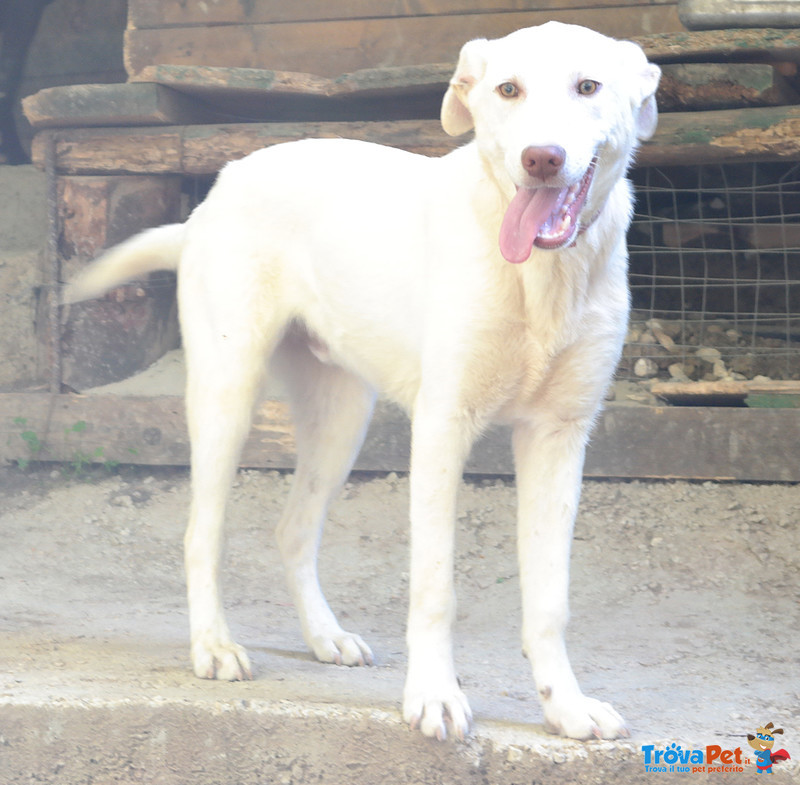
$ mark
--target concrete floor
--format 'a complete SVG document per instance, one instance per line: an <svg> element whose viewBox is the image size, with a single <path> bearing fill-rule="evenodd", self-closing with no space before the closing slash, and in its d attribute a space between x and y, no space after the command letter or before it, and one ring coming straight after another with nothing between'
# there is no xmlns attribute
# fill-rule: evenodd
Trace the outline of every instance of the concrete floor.
<svg viewBox="0 0 800 785"><path fill-rule="evenodd" d="M587 481L574 546L569 648L583 690L613 703L629 722L633 738L618 742L573 743L546 734L527 663L519 652L519 583L514 552L514 487L495 479L464 483L459 520L457 665L477 721L467 743L435 743L407 730L398 714L406 659L403 638L407 583L407 480L396 476L354 480L332 510L321 561L323 584L344 625L361 633L378 656L373 668L351 669L319 664L307 655L271 537L289 482L278 472L241 472L232 496L225 577L226 601L233 633L250 651L257 677L250 683L219 683L197 680L190 674L180 544L189 494L185 470L126 469L107 477L100 470L73 478L49 466L23 472L13 466L0 471L0 783L129 783L243 785L274 783L460 783L526 785L533 783L649 783L669 776L646 771L643 746L736 749L750 753L745 736L769 721L786 730L776 747L786 747L793 759L775 766L775 782L800 782L800 688L798 555L800 543L800 486ZM706 772L692 781L713 781L740 773ZM756 772L751 760L742 766L744 778Z"/></svg>

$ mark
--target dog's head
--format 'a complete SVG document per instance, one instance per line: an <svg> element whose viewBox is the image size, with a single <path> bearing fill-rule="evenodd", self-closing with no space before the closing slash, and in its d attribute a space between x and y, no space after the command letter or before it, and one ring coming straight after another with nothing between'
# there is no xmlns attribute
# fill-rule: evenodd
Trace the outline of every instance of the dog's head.
<svg viewBox="0 0 800 785"><path fill-rule="evenodd" d="M582 227L586 227L601 208L613 185L625 174L639 140L647 139L654 133L657 120L655 94L661 71L648 62L640 47L630 42L618 41L579 26L551 22L541 26L524 29L497 40L478 39L465 44L442 105L441 120L446 133L457 136L475 128L476 143L492 174L511 200L501 227L500 249L509 261L525 261L533 247L560 248L572 244Z"/></svg>
<svg viewBox="0 0 800 785"><path fill-rule="evenodd" d="M783 734L783 728L774 728L772 721L765 726L757 728L756 734L747 734L748 743L754 749L760 751L770 750L773 748L776 734Z"/></svg>

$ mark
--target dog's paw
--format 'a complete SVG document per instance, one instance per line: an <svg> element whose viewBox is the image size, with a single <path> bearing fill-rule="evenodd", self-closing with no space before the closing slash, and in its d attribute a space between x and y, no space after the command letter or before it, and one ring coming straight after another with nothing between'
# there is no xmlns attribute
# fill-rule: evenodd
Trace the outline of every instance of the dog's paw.
<svg viewBox="0 0 800 785"><path fill-rule="evenodd" d="M369 646L357 635L340 630L330 635L320 635L312 637L310 644L315 656L319 661L338 665L355 666L373 665L374 659L373 654Z"/></svg>
<svg viewBox="0 0 800 785"><path fill-rule="evenodd" d="M201 637L192 644L192 662L195 675L201 678L234 681L252 679L252 671L248 656L244 648L232 642L211 641Z"/></svg>
<svg viewBox="0 0 800 785"><path fill-rule="evenodd" d="M419 728L425 737L434 737L441 741L446 740L448 724L458 740L464 740L471 724L472 714L467 698L459 687L455 679L446 680L442 683L436 683L431 680L424 684L416 684L409 678L405 687L403 707L403 717L412 730Z"/></svg>
<svg viewBox="0 0 800 785"><path fill-rule="evenodd" d="M547 730L555 734L581 740L628 738L630 733L621 715L608 703L587 697L579 693L575 698L559 703L545 701L545 717Z"/></svg>

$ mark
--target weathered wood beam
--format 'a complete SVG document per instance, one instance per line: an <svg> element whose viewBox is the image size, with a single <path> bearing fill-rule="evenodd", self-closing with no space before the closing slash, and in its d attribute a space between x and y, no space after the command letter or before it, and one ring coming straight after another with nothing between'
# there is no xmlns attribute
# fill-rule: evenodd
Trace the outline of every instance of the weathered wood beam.
<svg viewBox="0 0 800 785"><path fill-rule="evenodd" d="M763 381L750 380L746 381L721 381L659 382L652 385L650 389L651 393L673 404L698 406L709 405L744 405L761 408L800 408L800 381L790 380L769 380Z"/></svg>
<svg viewBox="0 0 800 785"><path fill-rule="evenodd" d="M248 123L244 124L152 127L136 129L70 129L56 132L56 166L60 173L102 174L107 173L151 173L214 174L226 163L263 147L282 142L311 137L335 138L342 137L378 142L429 155L442 155L466 140L455 140L445 135L437 120L408 120L404 121L371 122ZM32 156L39 166L44 164L45 137L40 133L34 140Z"/></svg>
<svg viewBox="0 0 800 785"><path fill-rule="evenodd" d="M136 126L157 125L180 125L206 123L219 118L218 114L180 92L158 84L122 84L69 85L44 89L23 99L22 104L26 117L33 128L54 127Z"/></svg>
<svg viewBox="0 0 800 785"><path fill-rule="evenodd" d="M143 29L128 28L125 33L125 66L129 75L134 76L153 64L202 65L279 69L334 76L369 67L455 61L462 43L477 37L498 38L521 28L555 20L583 25L620 38L635 36L646 30L682 30L675 5L670 3L626 5L621 13L609 13L609 9L592 4L584 8L564 8L560 2L556 8L519 9L502 13L402 16L380 18L334 19L278 23L246 23Z"/></svg>
<svg viewBox="0 0 800 785"><path fill-rule="evenodd" d="M415 91L446 86L455 68L455 62L362 69L333 78L311 74L267 69L209 66L160 64L145 67L130 83L159 83L187 93L213 94L217 93L234 94L238 93L256 97L268 94L293 95L311 97L339 98L360 95Z"/></svg>
<svg viewBox="0 0 800 785"><path fill-rule="evenodd" d="M496 37L522 27L555 18L592 27L616 37L628 37L641 45L650 59L657 63L702 62L800 63L800 32L793 29L720 30L687 32L683 30L672 3L624 9L625 2L614 2L615 9L600 8L596 1L591 9L563 9L548 12L546 2L535 11L520 12L517 8L504 9L505 13L485 13L491 9L465 7L461 13L448 16L434 8L408 10L391 0L392 10L382 20L380 11L367 14L370 18L326 21L301 21L312 5L288 4L287 24L261 24L262 19L271 21L277 7L273 4L249 6L244 20L238 2L228 1L203 8L201 15L191 22L192 7L181 1L170 23L144 25L162 29L129 29L129 73L132 78L144 77L145 70L166 64L195 67L206 65L297 70L335 77L375 65L398 65L453 62L462 41L481 36ZM333 52L328 43L333 37L344 43ZM218 12L225 21L224 26L215 26L212 21ZM642 29L657 29L668 32L640 35ZM357 4L352 5L353 17L360 16ZM176 45L185 38L180 50Z"/></svg>
<svg viewBox="0 0 800 785"><path fill-rule="evenodd" d="M328 17L330 8L330 0L305 0L301 3L243 3L239 0L217 0L213 3L188 3L184 0L139 0L129 8L129 26L133 29L298 22L316 21ZM644 47L651 58L660 61L687 61L697 56L707 59L749 57L756 53L765 53L777 59L800 62L800 33L797 29L751 28L747 29L715 29L711 31L687 31L683 29L653 34L636 35L631 38ZM530 6L517 0L384 0L351 0L337 9L339 20L350 19L471 15L495 15L519 11ZM640 4L639 0L593 0L592 7L602 9L608 14L608 8L622 9ZM537 10L544 11L563 10L563 0L539 0Z"/></svg>
<svg viewBox="0 0 800 785"><path fill-rule="evenodd" d="M601 417L590 442L584 473L588 477L671 478L800 482L800 420L795 409L773 409L610 406ZM74 461L80 457L97 462L111 461L147 465L187 465L189 453L182 398L177 396L49 395L48 394L0 394L0 425L5 435L0 441L0 458L7 460L45 460ZM268 400L259 408L240 465L267 468L292 468L294 461L294 443L286 404ZM406 471L409 457L409 425L404 413L389 404L379 405L355 468L373 471ZM498 427L489 431L473 450L466 471L481 474L513 474L509 428ZM38 452L31 451L32 433L44 445Z"/></svg>
<svg viewBox="0 0 800 785"><path fill-rule="evenodd" d="M138 0L129 8L129 26L136 29L174 27L209 26L224 24L254 24L314 21L331 17L331 0L305 0L293 3L244 3L240 0L216 0L212 3L188 3L184 0ZM426 16L452 16L468 14L492 14L516 12L530 7L530 3L510 0L349 0L336 6L336 17L341 20ZM598 7L613 7L637 5L641 0L593 0L592 5ZM564 8L564 0L538 0L536 7L541 10Z"/></svg>
<svg viewBox="0 0 800 785"><path fill-rule="evenodd" d="M679 111L688 109L707 110L753 106L777 106L798 103L798 95L785 78L772 65L748 63L689 63L663 65L657 98L660 111Z"/></svg>
<svg viewBox="0 0 800 785"><path fill-rule="evenodd" d="M204 123L358 121L389 121L399 119L437 119L452 67L433 66L361 70L342 79L328 79L311 75L253 69L209 67L158 66L146 68L143 81L108 85L68 85L45 89L23 100L23 107L27 118L36 129L63 128L200 125Z"/></svg>
<svg viewBox="0 0 800 785"><path fill-rule="evenodd" d="M179 343L174 283L168 284L163 278L156 282L146 282L116 290L107 297L76 304L63 311L61 324L62 380L64 384L79 390L126 378L148 366ZM146 228L181 220L181 178L177 176L111 176L96 177L58 177L58 198L61 213L59 247L63 280L71 279L104 248L110 247Z"/></svg>
<svg viewBox="0 0 800 785"><path fill-rule="evenodd" d="M74 174L147 173L214 174L227 162L269 145L309 137L342 137L366 140L403 148L426 155L442 155L467 141L446 136L436 120L400 120L381 122L256 123L221 125L146 127L135 129L67 129L56 132L56 166L59 173ZM795 159L800 158L800 107L768 107L706 112L662 114L656 136L642 146L636 159L639 166ZM43 167L46 135L39 134L33 141L33 161Z"/></svg>
<svg viewBox="0 0 800 785"><path fill-rule="evenodd" d="M653 139L643 145L637 157L637 164L642 166L760 161L792 160L800 157L800 106L782 106L725 110L702 112L670 113L661 115L657 132Z"/></svg>
<svg viewBox="0 0 800 785"><path fill-rule="evenodd" d="M800 62L800 29L754 28L683 32L666 32L637 36L630 39L640 44L650 60L658 63L681 62Z"/></svg>
<svg viewBox="0 0 800 785"><path fill-rule="evenodd" d="M438 119L440 102L453 69L453 64L426 65L361 70L337 79L258 69L160 65L146 68L136 82L122 84L70 85L44 89L22 101L26 117L34 128L65 128L194 125L224 121L239 122L245 117L252 122L388 120L399 118ZM657 98L661 111L754 106L774 106L798 103L798 94L773 65L745 63L665 64Z"/></svg>

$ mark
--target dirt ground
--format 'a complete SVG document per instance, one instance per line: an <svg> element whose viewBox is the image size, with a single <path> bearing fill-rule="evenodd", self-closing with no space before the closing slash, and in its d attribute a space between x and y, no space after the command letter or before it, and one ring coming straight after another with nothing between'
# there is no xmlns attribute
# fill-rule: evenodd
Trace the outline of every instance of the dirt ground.
<svg viewBox="0 0 800 785"><path fill-rule="evenodd" d="M224 586L233 634L249 649L257 677L252 683L218 684L194 679L189 669L181 542L188 502L187 471L123 467L109 475L99 468L73 477L71 467L40 466L23 471L11 465L0 470L0 632L0 780L4 782L97 782L55 744L51 719L37 745L37 763L18 763L27 741L7 723L21 707L129 705L138 701L224 705L335 706L339 712L366 708L381 715L398 734L405 651L403 630L407 595L407 477L354 477L333 507L322 546L321 577L330 602L345 625L362 634L376 653L376 667L355 670L317 664L306 652L273 542L273 531L288 489L289 476L276 472L240 471L231 502ZM800 658L797 632L800 621L800 486L587 480L575 535L572 577L572 617L568 640L574 666L585 691L614 703L630 724L632 739L612 749L641 767L641 745L652 742L746 747L745 734L770 721L786 730L780 741L794 759L780 766L782 779L800 780ZM533 749L531 739L557 750L590 750L546 736L527 662L521 657L519 583L514 548L515 488L506 480L474 478L463 483L459 512L457 665L476 717L476 740L511 727L526 740L519 749ZM280 782L333 781L290 769ZM411 782L415 779L360 777L353 773L350 782ZM363 738L380 735L380 720L362 725ZM431 745L403 730L402 744ZM179 782L174 779L131 775L130 781ZM429 771L421 782L451 780ZM516 754L512 746L501 762L507 769Z"/></svg>

